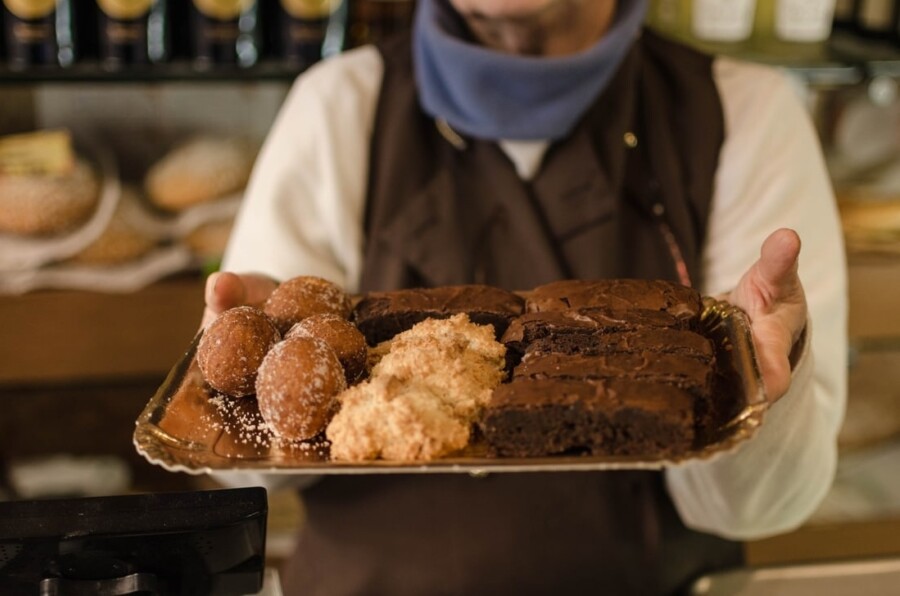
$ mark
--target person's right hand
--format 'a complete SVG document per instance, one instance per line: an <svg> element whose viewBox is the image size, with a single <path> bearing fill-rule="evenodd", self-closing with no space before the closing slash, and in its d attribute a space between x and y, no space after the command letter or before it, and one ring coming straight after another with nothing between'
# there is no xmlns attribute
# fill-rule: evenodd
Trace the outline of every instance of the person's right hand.
<svg viewBox="0 0 900 596"><path fill-rule="evenodd" d="M222 312L231 308L245 305L261 307L278 285L276 281L266 276L259 274L237 274L229 272L221 272L210 275L207 279L205 289L205 307L202 322L204 328Z"/></svg>

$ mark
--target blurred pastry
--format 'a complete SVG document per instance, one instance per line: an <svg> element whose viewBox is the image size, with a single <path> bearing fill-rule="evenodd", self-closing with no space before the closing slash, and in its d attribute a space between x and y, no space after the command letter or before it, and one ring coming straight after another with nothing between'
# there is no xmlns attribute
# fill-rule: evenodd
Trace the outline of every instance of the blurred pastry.
<svg viewBox="0 0 900 596"><path fill-rule="evenodd" d="M193 206L214 200L238 191L246 186L255 158L255 150L252 144L239 139L214 137L197 137L174 149L152 166L146 176L145 185L148 196L153 204L167 211L180 211Z"/></svg>
<svg viewBox="0 0 900 596"><path fill-rule="evenodd" d="M107 227L102 234L84 249L71 258L70 262L83 265L117 265L138 259L151 251L157 245L154 236L141 224L142 218L140 199L133 188L123 188L118 205Z"/></svg>
<svg viewBox="0 0 900 596"><path fill-rule="evenodd" d="M96 174L88 163L78 159L69 173L61 175L40 174L0 175L0 232L27 235L43 235L59 233L75 227L88 219L97 204L99 195L99 182Z"/></svg>
<svg viewBox="0 0 900 596"><path fill-rule="evenodd" d="M194 255L205 261L220 259L223 255L234 224L234 219L213 221L202 224L185 235L182 239Z"/></svg>

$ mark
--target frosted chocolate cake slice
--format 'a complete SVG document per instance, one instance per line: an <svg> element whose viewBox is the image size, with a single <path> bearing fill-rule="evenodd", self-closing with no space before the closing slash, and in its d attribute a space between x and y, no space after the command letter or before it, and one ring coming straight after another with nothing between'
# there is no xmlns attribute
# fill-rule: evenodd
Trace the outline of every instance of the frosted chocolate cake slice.
<svg viewBox="0 0 900 596"><path fill-rule="evenodd" d="M574 280L563 280L537 287L529 294L526 305L526 312L538 312L601 307L612 310L636 310L661 311L688 323L693 328L699 320L702 309L701 295L695 290L672 282L658 280L613 279L592 281Z"/></svg>
<svg viewBox="0 0 900 596"><path fill-rule="evenodd" d="M371 345L375 345L411 328L417 323L430 318L444 319L460 313L466 314L473 323L492 325L498 338L505 332L511 320L520 315L524 308L524 301L520 296L498 288L480 285L462 285L433 288L421 288L384 292L373 292L366 295L357 305L353 314L353 320Z"/></svg>
<svg viewBox="0 0 900 596"><path fill-rule="evenodd" d="M480 429L489 448L495 455L506 457L536 457L563 454L587 453L602 456L647 455L672 456L689 452L695 439L694 399L687 391L668 385L619 379L595 382L551 379L517 381L499 386L494 392L480 424Z"/></svg>
<svg viewBox="0 0 900 596"><path fill-rule="evenodd" d="M684 322L665 312L648 310L616 311L595 307L576 310L537 312L527 313L513 320L504 334L501 340L512 353L523 354L532 343L545 339L552 341L580 341L591 343L599 336L612 333L634 331L653 328L681 328Z"/></svg>
<svg viewBox="0 0 900 596"><path fill-rule="evenodd" d="M565 334L540 338L530 343L525 350L525 355L556 354L595 356L617 352L628 353L652 352L678 354L693 358L709 364L713 363L715 350L711 340L693 331L665 328L647 328L633 331L616 332L599 335L593 334Z"/></svg>
<svg viewBox="0 0 900 596"><path fill-rule="evenodd" d="M710 394L712 370L708 363L680 354L644 351L635 353L613 353L596 356L572 355L554 353L526 355L513 372L513 380L526 379L591 380L618 379L667 384L686 390L698 398L704 398Z"/></svg>

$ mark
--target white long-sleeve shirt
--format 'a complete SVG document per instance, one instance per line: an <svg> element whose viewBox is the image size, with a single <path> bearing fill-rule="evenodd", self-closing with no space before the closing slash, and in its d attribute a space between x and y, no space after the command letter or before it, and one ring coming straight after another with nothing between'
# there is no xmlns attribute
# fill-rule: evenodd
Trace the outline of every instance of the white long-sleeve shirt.
<svg viewBox="0 0 900 596"><path fill-rule="evenodd" d="M812 513L830 486L836 465L836 437L843 414L846 394L846 269L837 212L816 135L805 110L786 78L773 69L722 58L714 61L714 77L724 107L726 138L721 152L702 263L705 295L728 292L757 258L765 236L779 227L794 228L803 242L799 273L807 294L812 332L794 369L791 389L769 411L756 437L716 459L685 464L665 470L667 489L686 526L734 539L754 539L786 531L799 525ZM358 290L363 260L363 219L371 139L383 70L381 55L370 46L335 57L309 70L295 82L260 153L222 268L229 271L264 273L278 279L314 274L342 284L350 293ZM539 170L546 143L500 142L522 178L529 179Z"/></svg>

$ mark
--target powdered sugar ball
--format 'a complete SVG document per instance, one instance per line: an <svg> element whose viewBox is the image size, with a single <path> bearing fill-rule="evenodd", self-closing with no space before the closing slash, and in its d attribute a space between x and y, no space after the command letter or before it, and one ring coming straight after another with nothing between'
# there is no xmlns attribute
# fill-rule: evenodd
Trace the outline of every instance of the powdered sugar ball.
<svg viewBox="0 0 900 596"><path fill-rule="evenodd" d="M258 369L267 353L281 338L280 333L268 316L258 309L248 306L242 306L222 312L206 329L198 345L197 358L200 369L206 382L216 390L232 396L238 397L253 394Z"/></svg>
<svg viewBox="0 0 900 596"><path fill-rule="evenodd" d="M336 395L347 388L343 369L333 350L323 341L315 338L294 336L281 342L268 353L259 369L256 385L257 398L261 415L276 435L293 440L303 440L313 438L325 428L338 408Z"/></svg>
<svg viewBox="0 0 900 596"><path fill-rule="evenodd" d="M346 379L349 385L361 378L366 369L367 353L367 345L365 337L353 324L337 315L326 313L309 317L294 325L286 335L286 338L301 336L316 338L322 340L332 348L344 368Z"/></svg>
<svg viewBox="0 0 900 596"><path fill-rule="evenodd" d="M310 316L325 313L332 313L346 319L350 313L350 302L348 297L339 286L322 278L307 276L293 278L281 283L270 296L263 309L275 322L281 332L286 333L293 325Z"/></svg>

